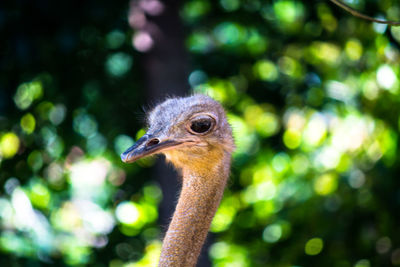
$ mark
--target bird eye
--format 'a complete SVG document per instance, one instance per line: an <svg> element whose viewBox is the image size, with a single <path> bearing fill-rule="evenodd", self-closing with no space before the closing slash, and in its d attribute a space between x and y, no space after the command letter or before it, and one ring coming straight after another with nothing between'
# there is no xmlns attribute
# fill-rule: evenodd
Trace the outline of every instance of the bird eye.
<svg viewBox="0 0 400 267"><path fill-rule="evenodd" d="M214 124L214 119L208 116L201 116L203 117L199 117L191 121L190 128L191 132L197 134L202 134L206 133L211 129Z"/></svg>

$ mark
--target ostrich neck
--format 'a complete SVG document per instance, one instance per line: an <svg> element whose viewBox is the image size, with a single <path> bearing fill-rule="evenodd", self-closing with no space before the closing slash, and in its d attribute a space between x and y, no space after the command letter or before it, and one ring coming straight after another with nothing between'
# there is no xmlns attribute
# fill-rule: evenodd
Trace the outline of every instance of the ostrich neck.
<svg viewBox="0 0 400 267"><path fill-rule="evenodd" d="M196 170L190 170L187 168L182 169L183 179L182 188L176 209L163 243L159 264L160 267L171 266L179 266L186 267L195 266L203 244L206 238L211 222L220 203L229 173L230 165L230 154L224 153L221 161L217 164L210 164L206 167L199 166Z"/></svg>

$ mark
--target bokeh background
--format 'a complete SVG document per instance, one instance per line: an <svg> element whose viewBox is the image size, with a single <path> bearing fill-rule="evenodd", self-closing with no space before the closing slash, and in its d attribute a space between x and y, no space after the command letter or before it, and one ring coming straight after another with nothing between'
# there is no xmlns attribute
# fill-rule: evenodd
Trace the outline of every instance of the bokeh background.
<svg viewBox="0 0 400 267"><path fill-rule="evenodd" d="M120 163L119 154L145 132L145 112L169 95L186 95L192 92L208 94L225 105L237 144L230 181L215 219L198 266L328 266L343 267L400 266L400 163L399 159L400 101L400 27L391 27L357 19L328 1L264 0L211 0L167 1L151 0L113 1L99 0L75 1L20 0L0 2L0 266L152 266L156 264L162 238L174 207L179 185L172 170L159 159L149 158L130 165ZM400 2L392 0L346 0L347 4L374 17L400 21Z"/></svg>

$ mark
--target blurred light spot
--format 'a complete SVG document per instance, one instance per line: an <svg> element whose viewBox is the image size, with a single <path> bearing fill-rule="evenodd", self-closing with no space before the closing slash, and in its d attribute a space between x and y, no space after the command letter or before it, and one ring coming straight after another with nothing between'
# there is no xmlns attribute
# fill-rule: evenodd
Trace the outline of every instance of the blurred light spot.
<svg viewBox="0 0 400 267"><path fill-rule="evenodd" d="M256 125L256 129L259 134L263 137L266 137L271 136L277 133L280 127L279 120L278 122L278 118L275 114L268 112L264 112L257 118Z"/></svg>
<svg viewBox="0 0 400 267"><path fill-rule="evenodd" d="M281 202L271 201L273 200L270 200L266 201L259 201L255 203L254 204L254 212L258 219L264 220L268 218L272 215L281 210L282 206ZM244 201L247 203L252 203L250 202Z"/></svg>
<svg viewBox="0 0 400 267"><path fill-rule="evenodd" d="M198 70L194 70L189 76L189 83L193 88L197 86L206 82L208 78L206 73L204 71Z"/></svg>
<svg viewBox="0 0 400 267"><path fill-rule="evenodd" d="M379 88L376 81L374 80L367 80L363 85L363 89L362 87L363 93L363 95L369 100L375 100L378 96L379 92Z"/></svg>
<svg viewBox="0 0 400 267"><path fill-rule="evenodd" d="M379 254L383 254L387 253L390 249L392 245L392 243L389 237L382 237L378 239L376 243L376 250Z"/></svg>
<svg viewBox="0 0 400 267"><path fill-rule="evenodd" d="M131 2L129 10L128 18L129 24L133 29L139 29L144 27L147 23L147 19L145 15L145 14L141 8L137 6L137 1L133 2Z"/></svg>
<svg viewBox="0 0 400 267"><path fill-rule="evenodd" d="M43 165L43 159L42 155L40 151L34 150L34 151L30 153L27 160L28 164L34 172L36 172L41 169L41 168Z"/></svg>
<svg viewBox="0 0 400 267"><path fill-rule="evenodd" d="M220 232L224 231L229 228L233 220L239 206L238 200L234 197L228 197L223 200L214 217L211 226L210 231L215 232Z"/></svg>
<svg viewBox="0 0 400 267"><path fill-rule="evenodd" d="M391 67L387 65L382 65L377 71L377 81L380 86L385 89L390 89L394 85L397 80L396 75Z"/></svg>
<svg viewBox="0 0 400 267"><path fill-rule="evenodd" d="M146 202L151 203L158 204L162 197L162 192L159 186L155 185L148 185L143 188L143 190L144 198Z"/></svg>
<svg viewBox="0 0 400 267"><path fill-rule="evenodd" d="M136 133L136 140L138 140L145 135L146 131L146 129L142 128Z"/></svg>
<svg viewBox="0 0 400 267"><path fill-rule="evenodd" d="M214 262L216 266L250 266L249 258L247 249L241 246L230 244L226 242L217 242L211 246L209 253Z"/></svg>
<svg viewBox="0 0 400 267"><path fill-rule="evenodd" d="M134 263L134 266L135 267L140 267L157 266L161 251L161 242L157 240L153 240L146 246L144 256L138 261ZM133 267L133 266L128 265L130 266L126 265L123 267ZM112 267L114 266L109 266Z"/></svg>
<svg viewBox="0 0 400 267"><path fill-rule="evenodd" d="M129 202L125 201L126 202L121 202L117 207L115 213L117 218L121 223L130 225L134 225L138 221L140 217L140 213L138 207L136 206L138 205L133 202Z"/></svg>
<svg viewBox="0 0 400 267"><path fill-rule="evenodd" d="M15 225L19 231L23 231L32 232L33 242L37 244L41 248L50 250L52 245L52 237L50 233L49 224L46 218L39 212L34 210L28 197L24 191L20 188L16 188L13 192L11 197L11 201L15 214Z"/></svg>
<svg viewBox="0 0 400 267"><path fill-rule="evenodd" d="M120 155L126 150L134 144L134 140L130 137L126 135L118 135L114 140L114 149L118 155Z"/></svg>
<svg viewBox="0 0 400 267"><path fill-rule="evenodd" d="M295 26L298 26L302 24L302 18L304 14L304 8L301 2L284 0L280 0L282 1L276 1L273 6L277 19L282 23L284 27L289 28L298 28Z"/></svg>
<svg viewBox="0 0 400 267"><path fill-rule="evenodd" d="M45 169L44 174L45 178L48 180L52 187L58 189L62 187L64 181L63 176L63 169L61 165L57 163L53 162Z"/></svg>
<svg viewBox="0 0 400 267"><path fill-rule="evenodd" d="M257 31L257 30L250 28L249 33L247 38L246 47L251 55L259 55L264 54L266 50L268 45L267 38Z"/></svg>
<svg viewBox="0 0 400 267"><path fill-rule="evenodd" d="M370 267L371 265L369 261L370 260L364 259L360 259L362 260L357 261L355 265L353 266L356 267Z"/></svg>
<svg viewBox="0 0 400 267"><path fill-rule="evenodd" d="M220 102L227 105L231 105L236 102L237 98L237 93L236 89L232 83L232 82L226 80L218 79L214 79L212 80L211 80L206 84L198 86L194 88L196 92L202 93L207 95Z"/></svg>
<svg viewBox="0 0 400 267"><path fill-rule="evenodd" d="M298 131L302 131L303 128L306 122L306 120L302 111L292 108L291 108L287 110L284 115L284 120L287 128L290 129Z"/></svg>
<svg viewBox="0 0 400 267"><path fill-rule="evenodd" d="M63 139L57 136L54 137L56 138L54 138L48 142L47 141L46 150L50 156L56 159L59 158L64 150L64 144Z"/></svg>
<svg viewBox="0 0 400 267"><path fill-rule="evenodd" d="M329 81L326 83L326 87L327 95L332 98L346 103L352 99L355 95L357 92L345 84L337 81Z"/></svg>
<svg viewBox="0 0 400 267"><path fill-rule="evenodd" d="M190 51L200 53L206 53L210 51L214 47L214 43L212 39L207 33L201 32L194 32L189 35L189 36L186 42L186 44L188 47Z"/></svg>
<svg viewBox="0 0 400 267"><path fill-rule="evenodd" d="M282 234L282 229L280 225L278 224L273 224L268 226L264 229L262 237L264 241L270 243L274 243L278 241L281 238Z"/></svg>
<svg viewBox="0 0 400 267"><path fill-rule="evenodd" d="M370 125L368 117L361 118L352 114L346 117L346 118L338 120L332 125L332 145L333 145L332 149L339 151L347 151L345 150L354 151L359 149L366 140L368 136ZM332 156L335 153L331 153Z"/></svg>
<svg viewBox="0 0 400 267"><path fill-rule="evenodd" d="M299 78L304 76L301 64L296 60L295 59L290 57L284 56L279 59L278 63L280 71L285 74L292 77L293 78Z"/></svg>
<svg viewBox="0 0 400 267"><path fill-rule="evenodd" d="M363 52L363 48L362 45L359 40L355 39L350 39L350 40L346 42L345 49L346 54L349 59L353 61L359 60L361 57Z"/></svg>
<svg viewBox="0 0 400 267"><path fill-rule="evenodd" d="M331 146L327 146L316 152L314 156L314 165L317 167L324 169L333 169L337 167L340 162L340 161L342 154L338 151L336 147Z"/></svg>
<svg viewBox="0 0 400 267"><path fill-rule="evenodd" d="M304 174L308 171L310 163L307 157L308 156L306 156L302 154L296 154L293 158L292 162L292 166L294 173L299 174Z"/></svg>
<svg viewBox="0 0 400 267"><path fill-rule="evenodd" d="M307 125L304 130L303 135L303 140L306 145L313 146L318 146L322 143L325 138L327 131L327 125L325 119L323 115L318 113L314 113L307 124Z"/></svg>
<svg viewBox="0 0 400 267"><path fill-rule="evenodd" d="M36 122L34 116L30 113L26 113L21 119L20 124L23 131L28 134L31 134L35 129Z"/></svg>
<svg viewBox="0 0 400 267"><path fill-rule="evenodd" d="M331 9L326 5L318 5L317 8L318 15L321 21L322 26L328 31L331 32L335 31L337 27L338 23L338 22L335 17L331 14Z"/></svg>
<svg viewBox="0 0 400 267"><path fill-rule="evenodd" d="M256 194L257 200L267 200L271 199L275 196L276 192L276 187L272 181L266 181L268 182L264 182L257 185Z"/></svg>
<svg viewBox="0 0 400 267"><path fill-rule="evenodd" d="M128 54L122 52L118 52L111 55L107 58L105 65L106 70L110 75L118 77L122 76L128 72L131 68L133 62L132 57Z"/></svg>
<svg viewBox="0 0 400 267"><path fill-rule="evenodd" d="M41 128L40 133L42 139L42 143L47 146L49 143L53 142L55 138L57 138L56 128L51 126L49 126Z"/></svg>
<svg viewBox="0 0 400 267"><path fill-rule="evenodd" d="M323 115L319 113L314 113L307 124L304 130L303 135L303 140L305 144L306 145L315 147L321 145L325 138L327 133L327 124L325 119Z"/></svg>
<svg viewBox="0 0 400 267"><path fill-rule="evenodd" d="M244 111L244 116L247 123L252 126L256 128L256 130L261 136L266 137L276 134L279 129L279 125L278 118L273 112L264 111L269 109L258 105L248 105Z"/></svg>
<svg viewBox="0 0 400 267"><path fill-rule="evenodd" d="M20 146L20 141L17 135L11 132L9 132L1 136L0 141L0 156L6 158L10 158L14 156L18 151Z"/></svg>
<svg viewBox="0 0 400 267"><path fill-rule="evenodd" d="M218 41L220 43L223 45L238 45L238 44L243 42L246 38L246 33L245 28L238 24L230 22L225 22L216 26L216 27L213 32L215 37Z"/></svg>
<svg viewBox="0 0 400 267"><path fill-rule="evenodd" d="M336 175L332 173L327 173L329 174L324 174L318 177L314 182L314 189L317 194L322 195L327 195L333 193L337 188L338 184Z"/></svg>
<svg viewBox="0 0 400 267"><path fill-rule="evenodd" d="M99 235L101 236L95 236L92 241L91 244L96 248L101 248L105 247L108 243L109 241L108 237L104 235Z"/></svg>
<svg viewBox="0 0 400 267"><path fill-rule="evenodd" d="M153 47L154 43L153 39L149 33L144 31L139 31L141 32L137 32L133 37L133 45L138 51L142 52L146 52L150 50Z"/></svg>
<svg viewBox="0 0 400 267"><path fill-rule="evenodd" d="M9 200L4 198L0 198L0 219L2 220L3 224L3 225L11 219L13 215L13 210L11 204ZM4 229L2 233L3 235L4 233Z"/></svg>
<svg viewBox="0 0 400 267"><path fill-rule="evenodd" d="M74 204L78 210L79 214L83 220L85 229L89 232L95 234L109 234L112 230L114 226L114 219L109 211L104 211L97 203L87 200L80 199L74 201ZM90 241L95 243L95 240Z"/></svg>
<svg viewBox="0 0 400 267"><path fill-rule="evenodd" d="M399 265L400 263L400 248L395 249L392 253L391 258L391 260L393 265Z"/></svg>
<svg viewBox="0 0 400 267"><path fill-rule="evenodd" d="M244 113L244 118L249 125L254 126L256 125L257 121L257 120L262 114L264 112L260 105L249 105L245 108Z"/></svg>
<svg viewBox="0 0 400 267"><path fill-rule="evenodd" d="M266 60L258 60L253 67L253 72L255 76L264 81L271 81L269 82L276 80L278 77L278 73L277 69L275 65L272 61Z"/></svg>
<svg viewBox="0 0 400 267"><path fill-rule="evenodd" d="M272 162L272 166L276 172L277 171L279 173L283 173L287 171L291 163L290 157L285 153L284 152L280 152L273 157Z"/></svg>
<svg viewBox="0 0 400 267"><path fill-rule="evenodd" d="M39 114L40 118L43 120L47 120L49 117L50 111L53 109L54 105L50 102L46 101L42 101L37 107L36 110Z"/></svg>
<svg viewBox="0 0 400 267"><path fill-rule="evenodd" d="M74 204L69 201L64 201L59 209L58 209L51 214L51 221L55 228L68 232L68 231L72 231L75 228L81 227L82 223L82 221L77 208Z"/></svg>
<svg viewBox="0 0 400 267"><path fill-rule="evenodd" d="M101 159L96 159L96 160L85 162L85 161L74 164L70 169L70 179L73 186L78 186L83 189L86 187L91 187L100 186L104 184L108 170L109 162L105 160Z"/></svg>
<svg viewBox="0 0 400 267"><path fill-rule="evenodd" d="M373 24L373 28L376 33L383 34L386 30L388 26L388 25L380 23L378 23L374 22ZM384 19L384 18L379 16L376 18ZM390 27L393 28L398 28L396 27Z"/></svg>
<svg viewBox="0 0 400 267"><path fill-rule="evenodd" d="M399 43L400 43L400 31L399 27L390 27L390 31L394 39ZM386 26L385 29L386 31Z"/></svg>
<svg viewBox="0 0 400 267"><path fill-rule="evenodd" d="M182 16L186 21L191 22L203 16L209 12L210 8L210 4L208 1L204 0L193 0L185 3L183 7L181 12Z"/></svg>
<svg viewBox="0 0 400 267"><path fill-rule="evenodd" d="M365 182L365 174L361 171L357 169L351 172L349 176L349 185L353 188L359 188L363 186Z"/></svg>
<svg viewBox="0 0 400 267"><path fill-rule="evenodd" d="M312 256L317 255L322 251L323 247L323 240L320 238L313 238L309 240L308 240L305 246L305 253Z"/></svg>
<svg viewBox="0 0 400 267"><path fill-rule="evenodd" d="M229 12L237 10L240 6L240 1L238 0L220 0L219 2L223 9Z"/></svg>
<svg viewBox="0 0 400 267"><path fill-rule="evenodd" d="M49 208L50 198L51 200L51 194L47 187L42 183L37 181L33 181L35 182L32 182L29 194L29 197L32 202L33 205L39 208L44 209Z"/></svg>
<svg viewBox="0 0 400 267"><path fill-rule="evenodd" d="M338 46L331 43L325 42L317 42L317 41L312 43L309 47L310 53L310 57L306 58L313 64L318 64L322 63L334 66L336 66L340 64L340 60L338 60L341 53L341 49Z"/></svg>
<svg viewBox="0 0 400 267"><path fill-rule="evenodd" d="M143 10L150 15L155 16L157 16L161 14L164 10L164 4L161 2L157 0L143 0L139 2L139 4L142 9Z"/></svg>
<svg viewBox="0 0 400 267"><path fill-rule="evenodd" d="M321 84L321 78L318 74L313 72L310 72L306 74L306 78L305 82L306 82L308 86L313 87L314 88L310 88L310 89L314 89L316 87L319 87ZM314 87L312 86L316 86Z"/></svg>
<svg viewBox="0 0 400 267"><path fill-rule="evenodd" d="M217 242L212 245L209 252L211 257L215 259L218 259L223 258L227 256L229 252L229 245L225 242L221 241L223 242Z"/></svg>
<svg viewBox="0 0 400 267"><path fill-rule="evenodd" d="M260 183L255 185L255 184L248 186L244 191L242 195L243 199L246 203L254 203L256 202L269 200L273 198L275 196L276 192L276 187L271 180L266 182Z"/></svg>
<svg viewBox="0 0 400 267"><path fill-rule="evenodd" d="M58 104L51 108L49 115L49 120L56 126L62 123L65 118L66 112L66 107L62 104Z"/></svg>
<svg viewBox="0 0 400 267"><path fill-rule="evenodd" d="M107 34L106 39L106 43L109 49L116 49L122 46L125 40L125 34L122 32L118 30L115 30Z"/></svg>
<svg viewBox="0 0 400 267"><path fill-rule="evenodd" d="M77 117L76 115L73 121L73 127L76 132L85 137L88 138L95 135L97 131L98 126L96 121L94 117L83 112L79 111Z"/></svg>
<svg viewBox="0 0 400 267"><path fill-rule="evenodd" d="M98 156L103 154L107 147L107 140L104 136L99 133L94 134L96 135L90 136L87 140L86 147L89 155L94 156Z"/></svg>
<svg viewBox="0 0 400 267"><path fill-rule="evenodd" d="M236 116L232 114L228 114L228 120L231 126L232 126L235 143L237 147L234 153L237 154L243 154L241 153L247 154L254 153L256 152L254 148L255 145L257 140L255 134L250 130L248 126L242 118L238 116Z"/></svg>
<svg viewBox="0 0 400 267"><path fill-rule="evenodd" d="M73 199L87 200L99 202L104 202L109 196L110 192L108 192L105 186L106 178L110 168L111 164L108 160L99 157L94 160L88 161L79 161L71 165L69 169L69 181L71 188L71 194Z"/></svg>
<svg viewBox="0 0 400 267"><path fill-rule="evenodd" d="M14 101L18 108L22 110L27 109L31 105L34 100L38 99L42 96L43 92L42 82L36 80L29 83L24 83L19 86L15 95L14 96Z"/></svg>
<svg viewBox="0 0 400 267"><path fill-rule="evenodd" d="M301 134L300 132L296 130L289 129L285 131L283 137L283 141L286 147L287 147L290 149L295 149L299 147L301 143Z"/></svg>
<svg viewBox="0 0 400 267"><path fill-rule="evenodd" d="M108 180L111 184L115 186L119 186L123 184L124 183L126 179L126 175L125 171L124 171L120 169L113 169L109 176L108 175Z"/></svg>
<svg viewBox="0 0 400 267"><path fill-rule="evenodd" d="M20 185L20 183L18 179L14 177L10 178L4 183L4 188L5 192L9 195L12 195L13 191Z"/></svg>

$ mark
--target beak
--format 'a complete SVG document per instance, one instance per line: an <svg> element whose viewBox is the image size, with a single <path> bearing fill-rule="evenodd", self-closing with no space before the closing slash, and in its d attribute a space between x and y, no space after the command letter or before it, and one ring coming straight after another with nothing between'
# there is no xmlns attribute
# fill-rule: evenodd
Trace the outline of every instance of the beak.
<svg viewBox="0 0 400 267"><path fill-rule="evenodd" d="M181 142L173 141L175 140L170 140L160 141L160 139L154 137L146 134L141 138L132 146L125 151L125 152L121 154L121 160L126 163L131 163L141 158L161 152L161 151L181 144Z"/></svg>

